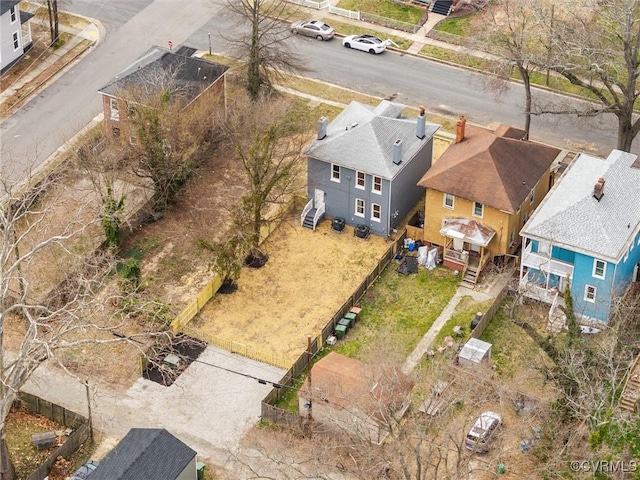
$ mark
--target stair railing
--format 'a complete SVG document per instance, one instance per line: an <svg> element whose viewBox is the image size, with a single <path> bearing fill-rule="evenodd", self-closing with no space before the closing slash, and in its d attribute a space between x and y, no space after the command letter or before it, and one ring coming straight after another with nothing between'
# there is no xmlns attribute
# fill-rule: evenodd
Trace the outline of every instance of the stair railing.
<svg viewBox="0 0 640 480"><path fill-rule="evenodd" d="M313 207L313 199L311 199L305 206L301 214L301 227L304 223L304 220L307 214ZM314 224L314 229L315 227L315 222Z"/></svg>
<svg viewBox="0 0 640 480"><path fill-rule="evenodd" d="M317 224L322 215L324 215L325 211L325 204L322 204L317 210L314 216L313 223L313 230L315 230Z"/></svg>

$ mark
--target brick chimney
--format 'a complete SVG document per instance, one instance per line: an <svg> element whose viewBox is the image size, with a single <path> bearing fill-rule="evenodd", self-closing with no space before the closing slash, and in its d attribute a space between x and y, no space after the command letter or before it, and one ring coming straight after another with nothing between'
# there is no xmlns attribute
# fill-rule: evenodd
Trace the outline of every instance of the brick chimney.
<svg viewBox="0 0 640 480"><path fill-rule="evenodd" d="M594 186L593 191L593 197L598 201L600 201L604 194L604 186L605 182L604 178L600 177Z"/></svg>
<svg viewBox="0 0 640 480"><path fill-rule="evenodd" d="M456 136L455 143L459 143L463 140L465 136L465 132L466 118L465 116L461 116L457 122L456 127Z"/></svg>

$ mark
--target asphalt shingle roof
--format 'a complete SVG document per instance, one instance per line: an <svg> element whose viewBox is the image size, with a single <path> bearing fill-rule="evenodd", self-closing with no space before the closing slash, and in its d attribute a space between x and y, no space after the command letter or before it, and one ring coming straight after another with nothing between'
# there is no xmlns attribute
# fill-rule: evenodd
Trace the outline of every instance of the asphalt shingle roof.
<svg viewBox="0 0 640 480"><path fill-rule="evenodd" d="M512 127L500 126L495 132L482 128L466 125L464 138L461 142L452 144L423 177L417 185L447 193L511 213L515 213L545 172L562 151L556 148L523 140L524 131Z"/></svg>
<svg viewBox="0 0 640 480"><path fill-rule="evenodd" d="M387 179L393 179L404 166L433 136L441 126L426 122L424 139L419 139L416 135L416 119L400 117L406 106L384 100L376 108L353 101L327 126L327 136L321 140L314 140L305 152L311 157L326 162L361 171ZM399 165L393 164L393 144L398 139L402 141L401 149L403 162Z"/></svg>
<svg viewBox="0 0 640 480"><path fill-rule="evenodd" d="M552 240L554 244L561 244L581 252L617 261L624 253L640 227L640 166L633 166L638 156L613 149L607 159L581 154L566 171L561 179L553 188L521 231L523 235L541 239ZM600 201L593 197L593 187L601 176L605 180L604 193Z"/></svg>
<svg viewBox="0 0 640 480"><path fill-rule="evenodd" d="M188 102L198 96L203 89L214 83L228 70L227 66L197 58L181 55L159 46L155 46L150 49L137 60L102 87L98 92L116 97L126 98L135 93L135 101L144 102L145 95L151 96L171 86L171 89L176 91Z"/></svg>
<svg viewBox="0 0 640 480"><path fill-rule="evenodd" d="M0 15L2 15L8 11L13 7L19 4L21 0L0 0Z"/></svg>
<svg viewBox="0 0 640 480"><path fill-rule="evenodd" d="M158 429L133 428L127 434L101 462L91 476L91 480L175 480L186 467L196 457L196 452L166 430Z"/></svg>

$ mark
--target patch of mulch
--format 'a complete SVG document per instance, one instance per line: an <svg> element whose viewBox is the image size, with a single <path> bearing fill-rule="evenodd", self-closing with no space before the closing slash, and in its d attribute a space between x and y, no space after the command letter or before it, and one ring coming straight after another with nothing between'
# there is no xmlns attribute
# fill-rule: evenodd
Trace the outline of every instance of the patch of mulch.
<svg viewBox="0 0 640 480"><path fill-rule="evenodd" d="M178 334L173 338L171 343L163 347L161 351L152 359L149 362L142 375L145 379L150 380L165 386L169 386L173 384L183 371L184 372L192 362L196 360L199 356L207 347L206 343L183 334ZM168 364L167 359L171 355L170 360L177 358L177 366L172 362Z"/></svg>

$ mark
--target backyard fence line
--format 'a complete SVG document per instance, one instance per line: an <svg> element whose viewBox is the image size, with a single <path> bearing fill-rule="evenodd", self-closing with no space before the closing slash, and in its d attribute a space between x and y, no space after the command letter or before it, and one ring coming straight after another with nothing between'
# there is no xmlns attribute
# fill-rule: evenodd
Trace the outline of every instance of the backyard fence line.
<svg viewBox="0 0 640 480"><path fill-rule="evenodd" d="M361 20L361 11L354 11L336 7L332 6L328 7L330 13L340 16L348 18L357 20Z"/></svg>
<svg viewBox="0 0 640 480"><path fill-rule="evenodd" d="M325 325L320 334L312 341L310 351L312 356L316 354L326 341L328 337L332 335L338 321L355 305L360 301L366 292L373 284L395 256L403 248L407 230L403 230L382 256L375 267L369 273L364 280L354 291L336 312L330 321ZM274 405L288 389L274 388L262 399L261 418L277 424L284 419L288 419L291 413ZM278 383L289 388L303 371L307 370L309 352L305 350Z"/></svg>
<svg viewBox="0 0 640 480"><path fill-rule="evenodd" d="M479 339L488 324L497 311L503 301L509 290L509 286L505 285L498 295L495 298L493 302L486 312L484 312L482 318L473 330L470 336L472 338Z"/></svg>
<svg viewBox="0 0 640 480"><path fill-rule="evenodd" d="M46 478L51 468L59 457L69 458L87 439L90 435L90 425L88 419L72 411L68 410L63 407L33 395L23 392L19 392L19 402L23 404L30 412L44 416L56 422L74 430L68 437L61 446L55 449L51 455L39 465L37 469L27 477L27 480L42 480Z"/></svg>
<svg viewBox="0 0 640 480"><path fill-rule="evenodd" d="M321 9L327 8L331 5L329 1L323 1L317 2L319 1L305 0L286 0L290 3L299 5L320 10Z"/></svg>

